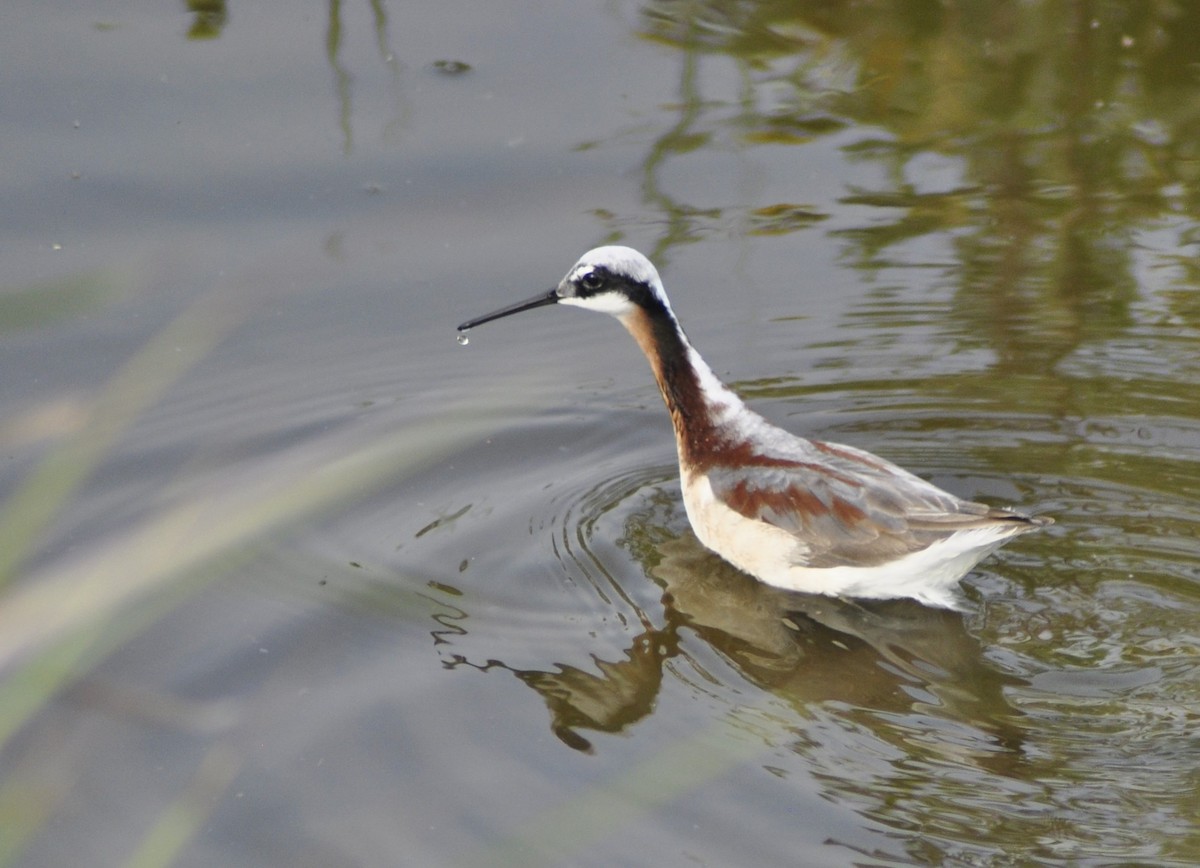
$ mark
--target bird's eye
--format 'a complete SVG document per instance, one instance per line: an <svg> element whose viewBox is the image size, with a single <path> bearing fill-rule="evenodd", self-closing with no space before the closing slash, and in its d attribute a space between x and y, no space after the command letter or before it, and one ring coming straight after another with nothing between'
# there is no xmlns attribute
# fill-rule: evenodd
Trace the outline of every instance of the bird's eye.
<svg viewBox="0 0 1200 868"><path fill-rule="evenodd" d="M598 291L603 285L604 281L602 276L595 271L590 271L583 275L579 279L579 284L586 290L593 292Z"/></svg>

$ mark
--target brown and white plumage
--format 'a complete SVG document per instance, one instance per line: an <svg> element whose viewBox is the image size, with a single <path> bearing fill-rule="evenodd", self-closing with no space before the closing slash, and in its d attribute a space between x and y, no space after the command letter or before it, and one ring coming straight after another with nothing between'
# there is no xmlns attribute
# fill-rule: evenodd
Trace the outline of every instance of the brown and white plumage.
<svg viewBox="0 0 1200 868"><path fill-rule="evenodd" d="M878 457L854 447L801 438L768 423L719 380L688 341L671 308L657 271L645 257L629 247L594 248L583 256L554 290L460 325L460 333L488 321L555 302L610 313L627 328L647 356L674 424L685 506L692 527L703 544L739 568L769 584L797 591L863 598L910 597L931 605L955 606L955 583L983 557L1016 535L1050 524L1048 517L1032 517L963 500Z"/></svg>

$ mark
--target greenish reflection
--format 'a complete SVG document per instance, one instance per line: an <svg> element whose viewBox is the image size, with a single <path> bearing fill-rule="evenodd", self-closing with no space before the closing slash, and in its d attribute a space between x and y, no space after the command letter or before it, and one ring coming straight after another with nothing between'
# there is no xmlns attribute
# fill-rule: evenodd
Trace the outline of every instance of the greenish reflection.
<svg viewBox="0 0 1200 868"><path fill-rule="evenodd" d="M102 310L130 296L133 292L124 281L129 278L113 273L89 272L23 286L5 287L0 291L0 334L35 328L45 328L76 319L98 310Z"/></svg>
<svg viewBox="0 0 1200 868"><path fill-rule="evenodd" d="M353 95L352 90L353 76L342 60L341 55L343 41L342 0L329 0L325 45L326 57L333 72L338 105L339 126L343 141L343 153L348 156L353 150ZM376 48L380 58L392 73L394 82L398 83L400 69L399 64L389 42L387 9L382 0L369 0ZM397 120L388 124L389 131L399 124Z"/></svg>
<svg viewBox="0 0 1200 868"><path fill-rule="evenodd" d="M329 0L324 49L333 77L338 110L338 126L341 133L343 154L349 155L353 150L353 75L342 59L343 39L343 0ZM187 9L194 17L187 34L188 40L210 40L219 38L229 20L226 0L186 0ZM388 32L389 21L386 5L382 0L367 0L371 13L374 40L379 57L392 73L394 83L399 84L400 65L391 47ZM396 119L388 123L387 132L391 133L397 128L404 113L401 106Z"/></svg>
<svg viewBox="0 0 1200 868"><path fill-rule="evenodd" d="M1200 6L1110 2L972 2L950 6L921 0L812 4L710 0L651 0L640 7L640 35L679 51L677 99L667 129L650 142L643 163L643 198L666 223L654 255L714 233L785 235L822 225L822 208L785 201L697 202L664 183L666 166L702 148L732 150L740 161L791 149L798 169L805 164L804 147L833 136L845 159L882 168L876 187L847 189L836 203L840 225L825 230L842 248L844 260L874 284L840 336L844 358L862 356L883 322L920 323L960 350L984 349L994 357L985 370L925 374L918 388L973 399L995 395L1045 416L1044 434L1078 419L1108 421L1135 414L1156 420L1200 418L1195 391L1195 338L1200 319L1198 258L1200 201L1200 86L1194 45L1200 44ZM1070 436L1041 442L1027 465L1165 489L1197 476L1188 463L1147 476L1144 465L1150 458L1096 461L1111 443L1077 443ZM726 66L736 64L739 88L735 96L704 87L710 80L728 88L728 75L703 75L706 64ZM895 283L951 289L950 305L938 307ZM895 278L889 270L924 268L921 279ZM612 238L619 238L622 215L608 215Z"/></svg>
<svg viewBox="0 0 1200 868"><path fill-rule="evenodd" d="M667 156L685 153L732 132L743 146L798 145L854 127L877 130L847 150L853 157L885 163L893 184L852 198L897 212L896 218L853 238L867 263L898 240L932 231L985 225L994 227L988 235L1028 250L1030 237L1047 235L1082 244L1092 256L1085 274L1111 287L1129 283L1112 276L1114 239L1088 228L1128 229L1138 222L1195 211L1200 119L1200 91L1193 48L1200 34L1200 8L1136 3L967 3L948 8L919 1L800 5L771 0L742 2L646 2L641 14L641 34L681 52L678 122L656 141L645 164L651 177ZM962 187L923 196L904 180L912 160L930 152L962 160ZM697 78L698 68L708 54L735 60L743 79L736 105L703 92ZM1182 243L1194 243L1195 224L1179 237Z"/></svg>
<svg viewBox="0 0 1200 868"><path fill-rule="evenodd" d="M1193 47L1200 36L1200 7L1134 3L965 3L888 2L819 4L698 2L648 2L642 8L641 33L680 50L679 98L675 123L652 144L645 160L644 199L668 213L663 247L695 238L718 222L737 222L739 209L754 215L753 230L781 233L809 228L790 203L740 203L732 208L702 207L665 193L659 179L665 162L711 143L734 139L742 149L803 145L856 126L865 133L844 150L849 158L882 164L888 181L881 189L849 191L842 204L872 206L870 224L837 232L850 261L868 272L897 263L895 248L912 238L939 233L952 235L959 287L972 301L960 310L968 322L1023 359L1032 352L1049 365L1082 341L1104 339L1128 327L1137 286L1131 254L1141 231L1168 227L1180 247L1195 245L1200 102ZM736 61L743 85L735 103L704 92L697 72L709 54ZM921 189L916 161L930 154L952 162L962 181L946 191ZM1056 324L1049 343L1044 328L1024 342L1020 321L1031 318ZM1190 286L1195 267L1165 253L1160 260L1186 272Z"/></svg>
<svg viewBox="0 0 1200 868"><path fill-rule="evenodd" d="M219 37L228 21L228 10L225 0L187 0L187 11L193 15L192 23L187 33L187 39L192 40L204 40L215 39Z"/></svg>

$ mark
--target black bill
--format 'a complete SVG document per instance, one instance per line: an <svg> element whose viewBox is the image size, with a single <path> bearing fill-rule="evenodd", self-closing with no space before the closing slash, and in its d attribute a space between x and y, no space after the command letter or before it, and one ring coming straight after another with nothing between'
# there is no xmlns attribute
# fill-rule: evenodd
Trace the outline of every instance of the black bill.
<svg viewBox="0 0 1200 868"><path fill-rule="evenodd" d="M560 299L555 288L546 293L540 294L532 298L503 308L463 323L457 327L457 331L464 332L484 323L528 310L557 303Z"/></svg>

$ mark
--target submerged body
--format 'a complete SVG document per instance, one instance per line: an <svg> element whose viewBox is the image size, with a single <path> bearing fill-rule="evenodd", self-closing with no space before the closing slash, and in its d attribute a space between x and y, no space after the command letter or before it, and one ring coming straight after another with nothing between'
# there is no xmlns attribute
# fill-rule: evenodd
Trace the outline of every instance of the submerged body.
<svg viewBox="0 0 1200 868"><path fill-rule="evenodd" d="M910 597L927 604L954 607L956 582L979 561L1013 536L1050 524L1049 518L1033 517L961 499L870 453L852 447L798 437L765 421L718 379L688 341L671 308L656 270L644 256L628 247L600 247L586 253L553 291L463 324L460 333L487 321L556 302L615 315L635 339L648 359L674 425L685 507L692 527L703 544L740 569L769 584L790 590L860 598Z"/></svg>

